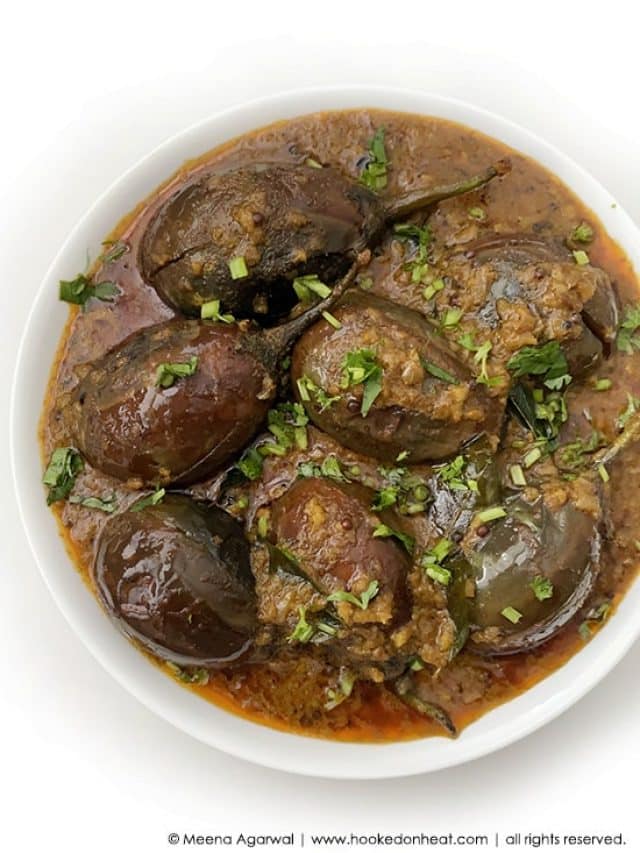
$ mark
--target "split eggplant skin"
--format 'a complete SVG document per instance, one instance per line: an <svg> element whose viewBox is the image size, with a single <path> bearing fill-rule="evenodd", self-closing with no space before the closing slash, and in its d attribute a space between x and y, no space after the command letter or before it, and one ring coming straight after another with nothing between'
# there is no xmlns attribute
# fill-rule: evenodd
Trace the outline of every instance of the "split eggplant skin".
<svg viewBox="0 0 640 853"><path fill-rule="evenodd" d="M271 521L272 543L283 548L299 560L312 584L324 594L342 590L361 594L373 579L379 583L380 596L390 592L394 624L408 616L408 594L406 580L412 561L402 544L394 538L375 538L372 533L377 525L384 524L399 530L402 523L389 509L375 514L370 508L375 496L374 491L359 484L337 482L324 478L304 478L296 481L288 491L273 503Z"/></svg>
<svg viewBox="0 0 640 853"><path fill-rule="evenodd" d="M259 358L240 345L246 335L236 326L185 320L172 320L160 325L142 330L92 365L75 390L66 412L78 448L92 466L114 477L140 485L184 484L205 478L220 468L249 442L264 419L275 393L275 383ZM168 388L157 387L158 367L164 363L188 363L193 356L198 359L194 375L179 378Z"/></svg>
<svg viewBox="0 0 640 853"><path fill-rule="evenodd" d="M418 313L362 291L351 291L332 312L342 327L336 329L326 321L317 322L297 342L292 355L292 384L313 422L345 446L387 462L392 462L403 452L407 462L439 461L453 454L480 433L492 434L498 431L504 410L504 401L489 397L484 387L476 384L467 368ZM343 360L349 351L372 350L383 369L382 389L365 418L361 414L362 384L343 388ZM307 377L330 396L340 397L323 411L314 394L307 400L301 400L298 382ZM454 376L454 383L434 377L426 367L427 362Z"/></svg>
<svg viewBox="0 0 640 853"><path fill-rule="evenodd" d="M593 294L585 300L573 321L575 332L564 340L563 347L571 375L577 378L587 374L609 353L617 332L619 317L617 297L609 276L601 269L591 266L577 266L570 252L565 247L522 234L489 237L465 247L465 257L473 267L485 267L494 276L489 303L480 313L490 324L498 319L492 316L495 300L502 297L513 301L522 300L532 304L540 303L544 308L558 281L566 280L572 284L567 293L573 290L578 294L586 288ZM567 306L559 304L559 310L567 312Z"/></svg>
<svg viewBox="0 0 640 853"><path fill-rule="evenodd" d="M126 511L111 518L104 527L97 542L93 574L100 600L122 632L138 641L156 656L180 665L223 667L245 658L252 645L257 626L255 589L249 562L249 546L239 524L220 509L203 505L183 496L169 495L159 504L136 512Z"/></svg>
<svg viewBox="0 0 640 853"><path fill-rule="evenodd" d="M241 317L260 313L260 301L275 302L289 308L294 299L291 281L295 276L315 273L328 282L343 276L356 254L376 238L385 224L382 204L373 193L329 166L320 169L298 164L258 163L203 177L178 190L158 211L142 239L139 261L143 276L169 305L188 315L198 315L203 302L219 298L226 309ZM248 269L247 277L232 279L228 261L243 256Z"/></svg>
<svg viewBox="0 0 640 853"><path fill-rule="evenodd" d="M596 518L568 502L559 509L551 510L539 499L534 505L519 499L508 506L508 516L494 522L487 536L478 540L474 549L466 549L465 554L476 582L476 594L469 604L469 620L475 630L471 635L470 648L488 655L503 655L526 652L540 645L554 635L576 615L592 590L599 569L600 535ZM550 597L539 600L531 587L536 578L549 580L552 585ZM521 615L515 625L505 617L503 611L511 607Z"/></svg>

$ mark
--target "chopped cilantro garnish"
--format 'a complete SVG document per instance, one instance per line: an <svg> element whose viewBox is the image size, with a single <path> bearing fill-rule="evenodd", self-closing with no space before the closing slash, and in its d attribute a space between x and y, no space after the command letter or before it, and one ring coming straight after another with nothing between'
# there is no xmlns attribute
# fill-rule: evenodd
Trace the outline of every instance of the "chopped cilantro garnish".
<svg viewBox="0 0 640 853"><path fill-rule="evenodd" d="M248 480L256 480L261 476L263 468L263 457L255 447L248 448L235 466Z"/></svg>
<svg viewBox="0 0 640 853"><path fill-rule="evenodd" d="M586 244L591 242L594 236L594 232L591 226L585 222L581 222L573 231L570 236L570 240L575 243L581 243Z"/></svg>
<svg viewBox="0 0 640 853"><path fill-rule="evenodd" d="M235 322L234 316L230 313L221 314L220 307L221 304L219 299L215 299L207 302L201 305L201 310L200 315L202 320L211 320L215 322L221 322L227 324L231 324Z"/></svg>
<svg viewBox="0 0 640 853"><path fill-rule="evenodd" d="M325 390L314 383L309 376L304 375L298 379L296 383L299 395L303 402L311 402L312 396L315 403L319 408L320 415L340 399L339 395L333 396L329 396Z"/></svg>
<svg viewBox="0 0 640 853"><path fill-rule="evenodd" d="M132 504L129 508L129 512L138 512L144 509L161 503L165 496L166 492L164 488L161 488L149 494Z"/></svg>
<svg viewBox="0 0 640 853"><path fill-rule="evenodd" d="M446 586L450 581L452 576L451 571L436 564L426 566L426 574L434 580Z"/></svg>
<svg viewBox="0 0 640 853"><path fill-rule="evenodd" d="M385 482L383 488L378 491L371 508L377 511L391 505L394 494L396 498L394 504L400 514L411 515L425 511L430 492L427 484L421 476L411 472L407 468L401 467L387 469L379 466L378 470Z"/></svg>
<svg viewBox="0 0 640 853"><path fill-rule="evenodd" d="M175 383L176 379L192 376L197 370L198 360L198 356L192 356L188 362L163 363L158 366L156 374L156 386L165 389L171 387Z"/></svg>
<svg viewBox="0 0 640 853"><path fill-rule="evenodd" d="M347 602L363 610L367 609L370 602L379 592L379 584L377 580L373 580L359 597L347 591L337 591L331 594L327 598L327 602Z"/></svg>
<svg viewBox="0 0 640 853"><path fill-rule="evenodd" d="M505 517L507 514L506 510L500 506L493 506L495 507L490 507L477 513L476 517L477 521L483 524Z"/></svg>
<svg viewBox="0 0 640 853"><path fill-rule="evenodd" d="M467 477L465 473L468 466L468 462L464 456L458 455L452 460L436 469L438 478L452 490L459 491L478 491L477 482L472 478Z"/></svg>
<svg viewBox="0 0 640 853"><path fill-rule="evenodd" d="M609 390L612 386L612 380L607 378L600 378L593 381L593 387L595 391L601 392Z"/></svg>
<svg viewBox="0 0 640 853"><path fill-rule="evenodd" d="M354 385L363 384L363 393L361 407L362 417L366 417L373 403L382 390L382 383L383 369L377 360L374 351L367 349L348 352L343 360L342 367L343 375L341 384L344 389Z"/></svg>
<svg viewBox="0 0 640 853"><path fill-rule="evenodd" d="M94 283L83 274L79 274L76 278L70 281L61 280L59 283L59 296L60 300L79 305L84 307L87 301L91 298L96 298L102 301L111 302L121 292L114 282L105 281Z"/></svg>
<svg viewBox="0 0 640 853"><path fill-rule="evenodd" d="M605 444L604 437L597 431L593 430L588 439L579 438L559 448L556 455L556 460L559 467L564 470L577 470L587 463L586 456L593 453Z"/></svg>
<svg viewBox="0 0 640 853"><path fill-rule="evenodd" d="M409 554L413 553L415 542L414 538L407 534L396 530L385 524L381 523L374 528L373 534L374 538L387 538L392 537L398 539L406 549Z"/></svg>
<svg viewBox="0 0 640 853"><path fill-rule="evenodd" d="M331 288L322 282L317 275L308 275L299 277L293 279L293 288L300 301L305 302L312 302L312 293L323 299L327 297L331 294Z"/></svg>
<svg viewBox="0 0 640 853"><path fill-rule="evenodd" d="M328 700L323 707L328 711L332 710L351 696L356 680L355 675L348 670L342 669L338 679L338 691L331 688L327 689L327 694Z"/></svg>
<svg viewBox="0 0 640 853"><path fill-rule="evenodd" d="M342 328L341 322L332 314L328 311L323 311L322 316L334 329L338 330Z"/></svg>
<svg viewBox="0 0 640 853"><path fill-rule="evenodd" d="M306 426L309 420L304 408L300 403L283 403L268 412L268 430L275 437L275 441L258 446L258 452L264 455L282 455L295 446L302 450L306 449L308 444Z"/></svg>
<svg viewBox="0 0 640 853"><path fill-rule="evenodd" d="M423 367L429 374L435 378L448 384L458 385L459 381L455 376L445 369L421 356L420 355L420 360Z"/></svg>
<svg viewBox="0 0 640 853"><path fill-rule="evenodd" d="M427 301L431 299L439 292L445 288L445 281L441 278L436 278L429 284L424 288L422 293L423 297Z"/></svg>
<svg viewBox="0 0 640 853"><path fill-rule="evenodd" d="M374 511L379 511L385 508L393 505L397 503L399 491L399 486L385 486L377 492L371 507Z"/></svg>
<svg viewBox="0 0 640 853"><path fill-rule="evenodd" d="M450 554L453 548L453 542L445 538L441 538L433 548L423 554L420 564L430 578L444 585L448 585L451 579L452 575L451 571L442 565L444 561Z"/></svg>
<svg viewBox="0 0 640 853"><path fill-rule="evenodd" d="M388 159L385 146L385 127L379 127L368 144L369 160L360 176L360 182L373 191L377 191L385 188L387 184L387 173Z"/></svg>
<svg viewBox="0 0 640 853"><path fill-rule="evenodd" d="M482 207L478 206L474 206L469 209L468 212L469 217L478 221L483 221L486 217L486 212Z"/></svg>
<svg viewBox="0 0 640 853"><path fill-rule="evenodd" d="M558 341L552 341L538 346L528 346L521 349L508 361L507 366L516 379L526 375L542 377L544 385L553 390L559 390L570 383L571 379L569 374L567 361Z"/></svg>
<svg viewBox="0 0 640 853"><path fill-rule="evenodd" d="M524 467L528 469L541 459L543 454L539 447L534 447L524 456L523 463Z"/></svg>
<svg viewBox="0 0 640 853"><path fill-rule="evenodd" d="M523 487L527 485L527 481L522 468L520 464L514 464L509 467L510 476L512 483L516 486Z"/></svg>
<svg viewBox="0 0 640 853"><path fill-rule="evenodd" d="M342 470L339 460L334 455L329 455L323 459L322 463L319 465L310 461L300 463L298 466L298 477L323 477L337 481L346 482L347 478Z"/></svg>
<svg viewBox="0 0 640 853"><path fill-rule="evenodd" d="M571 381L565 356L558 341L553 341L534 347L524 347L509 360L507 366L515 378L526 376L537 377L544 387L531 387L527 384L519 383L512 388L509 397L510 404L515 410L518 416L537 438L552 439L556 438L563 423L567 422L568 414L563 391ZM546 388L552 390L547 393Z"/></svg>
<svg viewBox="0 0 640 853"><path fill-rule="evenodd" d="M511 606L506 606L501 612L502 616L513 624L517 624L523 617L523 614L518 611L518 610Z"/></svg>
<svg viewBox="0 0 640 853"><path fill-rule="evenodd" d="M489 387L502 383L502 377L489 377L487 369L487 363L488 357L492 349L492 344L489 340L481 344L476 344L471 333L465 333L458 338L459 345L469 351L474 353L474 362L480 366L480 373L476 376L476 381Z"/></svg>
<svg viewBox="0 0 640 853"><path fill-rule="evenodd" d="M71 447L61 447L53 451L42 481L48 488L47 503L49 505L65 498L70 494L78 474L84 469L84 462L78 451Z"/></svg>
<svg viewBox="0 0 640 853"><path fill-rule="evenodd" d="M589 640L592 635L594 626L605 621L608 617L611 611L611 601L604 601L599 604L591 608L587 613L585 619L579 627L579 633L583 640Z"/></svg>
<svg viewBox="0 0 640 853"><path fill-rule="evenodd" d="M640 334L636 334L640 328L640 302L632 306L627 306L624 316L619 326L616 341L617 347L619 350L628 354L632 354L634 350L640 349Z"/></svg>
<svg viewBox="0 0 640 853"><path fill-rule="evenodd" d="M411 272L411 281L415 284L419 283L423 280L428 268L428 257L432 236L431 231L428 225L421 227L411 223L399 223L394 226L394 233L397 238L401 240L410 240L417 243L417 250L415 256L405 265L405 269ZM441 288L434 288L434 293ZM444 287L444 281L441 286ZM433 287L435 283L431 285Z"/></svg>
<svg viewBox="0 0 640 853"><path fill-rule="evenodd" d="M447 308L443 315L440 322L443 329L449 329L457 326L463 314L463 310L456 308Z"/></svg>
<svg viewBox="0 0 640 853"><path fill-rule="evenodd" d="M537 600L542 601L549 599L553 596L554 587L552 582L547 578L541 575L538 575L531 581L529 585Z"/></svg>
<svg viewBox="0 0 640 853"><path fill-rule="evenodd" d="M264 539L267 537L269 530L270 523L269 520L269 515L265 511L257 516L257 533L259 538Z"/></svg>
<svg viewBox="0 0 640 853"><path fill-rule="evenodd" d="M93 496L86 496L72 495L69 500L70 503L80 505L87 508L99 510L109 514L114 512L116 510L117 506L116 496L114 495L106 499Z"/></svg>
<svg viewBox="0 0 640 853"><path fill-rule="evenodd" d="M98 259L101 263L105 264L113 262L117 260L125 254L129 250L129 246L125 243L121 241L104 241L102 245L108 247Z"/></svg>
<svg viewBox="0 0 640 853"><path fill-rule="evenodd" d="M297 623L291 634L286 638L291 643L296 642L304 644L308 643L312 638L314 634L314 629L312 625L310 625L306 618L306 608L301 605L298 609L299 618Z"/></svg>
<svg viewBox="0 0 640 853"><path fill-rule="evenodd" d="M172 674L182 682L191 684L206 685L209 680L209 674L207 670L203 668L192 669L188 670L181 667L170 661L166 661L166 666Z"/></svg>
<svg viewBox="0 0 640 853"><path fill-rule="evenodd" d="M249 273L244 256L238 256L231 259L228 263L229 270L232 278L234 280L240 279L248 277Z"/></svg>

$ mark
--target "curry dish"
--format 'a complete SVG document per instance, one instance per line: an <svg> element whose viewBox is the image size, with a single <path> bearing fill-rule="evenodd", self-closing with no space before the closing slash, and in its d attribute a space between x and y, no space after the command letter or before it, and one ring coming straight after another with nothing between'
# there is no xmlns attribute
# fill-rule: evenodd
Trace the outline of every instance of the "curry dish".
<svg viewBox="0 0 640 853"><path fill-rule="evenodd" d="M45 487L75 564L116 626L160 667L203 697L249 719L289 731L343 740L382 741L455 734L487 711L527 689L582 649L614 611L640 561L638 506L627 498L640 492L640 308L637 280L626 257L590 211L551 173L499 142L445 120L372 110L320 113L272 125L232 141L186 165L120 223L89 270L60 284L60 297L71 305L40 423Z"/></svg>

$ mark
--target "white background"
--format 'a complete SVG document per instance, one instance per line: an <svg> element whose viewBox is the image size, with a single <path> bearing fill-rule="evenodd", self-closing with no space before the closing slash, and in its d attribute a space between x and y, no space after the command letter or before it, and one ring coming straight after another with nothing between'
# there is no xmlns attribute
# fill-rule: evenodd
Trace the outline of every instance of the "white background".
<svg viewBox="0 0 640 853"><path fill-rule="evenodd" d="M367 2L195 2L171 0L37 3L13 1L3 9L0 79L3 126L0 136L0 187L2 423L2 527L0 571L0 849L8 851L166 851L168 831L263 832L280 830L335 831L625 831L632 839L627 850L640 851L637 784L640 647L636 646L604 682L564 716L519 744L469 765L428 776L390 782L357 783L302 779L254 767L204 747L152 716L99 669L56 611L32 562L17 516L8 468L7 401L19 337L35 290L60 243L88 206L121 172L167 136L227 105L282 89L326 83L379 83L416 87L469 100L511 118L545 136L592 171L640 223L639 163L638 28L629 3L548 2Z"/></svg>

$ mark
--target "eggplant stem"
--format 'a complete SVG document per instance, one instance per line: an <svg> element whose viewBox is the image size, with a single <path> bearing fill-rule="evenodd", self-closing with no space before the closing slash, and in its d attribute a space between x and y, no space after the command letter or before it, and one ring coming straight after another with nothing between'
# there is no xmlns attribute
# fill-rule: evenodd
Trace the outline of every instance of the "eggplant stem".
<svg viewBox="0 0 640 853"><path fill-rule="evenodd" d="M612 444L593 456L593 468L596 469L601 465L605 465L615 459L619 453L635 440L640 439L640 412L636 412L632 417L622 433L618 436Z"/></svg>
<svg viewBox="0 0 640 853"><path fill-rule="evenodd" d="M393 691L399 699L414 710L438 724L445 730L450 737L455 739L458 735L458 731L450 716L443 708L430 702L425 701L418 697L413 690L411 684L411 680L404 675L393 684Z"/></svg>
<svg viewBox="0 0 640 853"><path fill-rule="evenodd" d="M403 218L416 211L432 205L444 200L476 190L484 186L497 177L507 174L511 168L511 161L503 158L482 173L452 184L442 186L412 190L388 202L385 208L385 220L391 222Z"/></svg>
<svg viewBox="0 0 640 853"><path fill-rule="evenodd" d="M285 355L287 351L302 333L336 303L353 282L360 265L359 261L355 260L343 278L333 287L331 294L323 300L314 304L301 314L280 325L259 333L261 346L273 353L276 362Z"/></svg>

